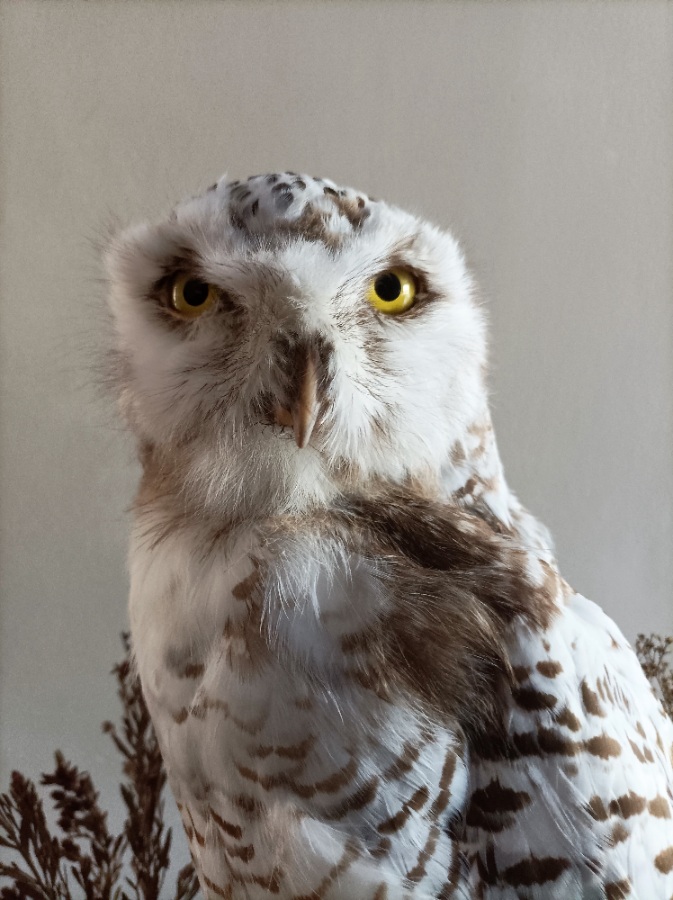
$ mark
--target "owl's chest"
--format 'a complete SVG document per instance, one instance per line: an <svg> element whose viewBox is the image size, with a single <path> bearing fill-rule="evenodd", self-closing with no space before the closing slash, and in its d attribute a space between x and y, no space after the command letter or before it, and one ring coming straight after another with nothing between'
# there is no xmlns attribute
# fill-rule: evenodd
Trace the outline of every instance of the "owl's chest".
<svg viewBox="0 0 673 900"><path fill-rule="evenodd" d="M413 868L418 846L428 841L438 850L438 869L445 872L448 843L439 825L462 807L467 787L467 763L457 737L444 727L430 725L417 709L383 699L361 679L351 678L343 641L365 627L374 601L366 575L354 564L347 584L308 572L312 592L302 592L297 571L275 573L280 582L271 585L262 552L251 535L244 535L225 553L197 559L181 542L169 539L149 552L139 543L132 551L130 604L133 642L143 687L187 830L202 855L222 841L222 828L242 846L272 846L310 821L312 832L355 837L370 850L390 855L398 866Z"/></svg>
<svg viewBox="0 0 673 900"><path fill-rule="evenodd" d="M131 567L130 615L134 650L146 698L160 736L171 733L171 747L179 746L175 727L190 723L181 731L217 731L219 743L235 745L245 737L260 736L277 730L286 719L289 706L299 711L306 692L295 678L288 677L275 653L263 610L264 574L260 571L259 548L251 534L242 534L235 542L204 551L198 533L181 532L148 549L141 540L132 544ZM279 709L285 709L285 717L275 722Z"/></svg>

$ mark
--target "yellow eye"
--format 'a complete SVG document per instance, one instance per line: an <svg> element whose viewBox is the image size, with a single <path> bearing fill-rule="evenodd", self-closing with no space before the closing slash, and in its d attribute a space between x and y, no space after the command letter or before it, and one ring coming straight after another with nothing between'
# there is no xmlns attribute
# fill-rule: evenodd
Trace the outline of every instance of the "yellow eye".
<svg viewBox="0 0 673 900"><path fill-rule="evenodd" d="M378 275L370 284L368 290L368 300L380 312L391 315L396 315L404 312L414 305L417 289L415 280L409 272L400 268L395 268Z"/></svg>
<svg viewBox="0 0 673 900"><path fill-rule="evenodd" d="M184 318L195 318L201 315L214 305L217 297L217 292L214 286L206 283L196 278L185 276L180 276L174 282L171 299L173 308Z"/></svg>

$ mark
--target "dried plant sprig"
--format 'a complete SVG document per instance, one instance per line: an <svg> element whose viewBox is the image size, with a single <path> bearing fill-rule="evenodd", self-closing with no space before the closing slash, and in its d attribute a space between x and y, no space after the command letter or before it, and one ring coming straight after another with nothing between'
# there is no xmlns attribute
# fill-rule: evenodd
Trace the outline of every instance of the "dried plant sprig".
<svg viewBox="0 0 673 900"><path fill-rule="evenodd" d="M68 848L64 848L61 842L49 832L43 806L33 782L15 770L12 774L9 793L0 795L0 847L10 851L22 861L23 867L16 861L8 863L0 862L0 877L12 880L13 886L0 890L1 900L17 900L21 898L35 898L39 900L58 900L69 897L67 875L64 863L68 856Z"/></svg>
<svg viewBox="0 0 673 900"><path fill-rule="evenodd" d="M83 897L87 900L156 900L169 895L163 886L170 861L171 829L165 826L163 796L166 777L158 744L137 678L131 666L128 635L122 635L126 656L114 669L123 710L120 726L107 722L102 725L122 755L123 779L119 787L128 814L121 834L113 836L108 829L107 814L99 805L99 796L89 774L78 769L57 752L53 772L43 775L40 783L50 789L49 794L56 813L58 834L53 834L48 827L43 804L34 783L19 772L13 772L9 792L0 795L0 847L11 860L0 865L0 900L72 900ZM189 863L177 874L173 900L192 900L198 895L199 886L193 866ZM133 875L124 878L124 862Z"/></svg>
<svg viewBox="0 0 673 900"><path fill-rule="evenodd" d="M647 635L639 634L636 641L636 652L643 669L660 699L669 717L673 718L673 671L671 667L673 651L673 637L654 634Z"/></svg>
<svg viewBox="0 0 673 900"><path fill-rule="evenodd" d="M121 793L128 812L124 832L132 856L131 865L134 876L131 886L137 900L152 900L160 895L166 870L169 864L172 831L164 828L162 793L166 783L166 776L158 743L142 693L138 678L131 671L128 636L123 635L127 657L114 668L118 683L118 693L125 711L121 732L109 721L102 725L124 758L123 770L128 779L121 786Z"/></svg>
<svg viewBox="0 0 673 900"><path fill-rule="evenodd" d="M58 752L54 755L57 763L53 772L42 776L41 783L52 788L50 794L55 810L59 813L58 824L65 836L61 843L64 853L73 865L69 867L73 877L82 889L87 900L116 900L120 893L114 890L122 869L122 855L125 849L125 838L123 834L113 838L107 827L107 813L100 809L99 796L88 773L79 771Z"/></svg>

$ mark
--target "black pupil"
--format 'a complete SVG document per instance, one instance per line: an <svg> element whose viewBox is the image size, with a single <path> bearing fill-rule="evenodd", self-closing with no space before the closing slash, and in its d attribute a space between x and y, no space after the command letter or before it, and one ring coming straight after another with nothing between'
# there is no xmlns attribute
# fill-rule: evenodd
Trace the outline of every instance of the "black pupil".
<svg viewBox="0 0 673 900"><path fill-rule="evenodd" d="M389 302L396 300L400 296L401 290L401 283L397 275L390 273L386 273L377 278L375 284L375 290L378 297L384 301Z"/></svg>
<svg viewBox="0 0 673 900"><path fill-rule="evenodd" d="M205 283L196 279L190 279L184 284L183 291L183 297L185 302L190 306L197 307L203 304L207 299L209 292L209 286Z"/></svg>

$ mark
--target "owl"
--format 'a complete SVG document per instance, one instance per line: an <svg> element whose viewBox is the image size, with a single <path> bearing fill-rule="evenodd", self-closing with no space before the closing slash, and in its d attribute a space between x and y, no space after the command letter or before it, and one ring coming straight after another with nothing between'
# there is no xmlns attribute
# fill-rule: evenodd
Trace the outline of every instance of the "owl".
<svg viewBox="0 0 673 900"><path fill-rule="evenodd" d="M673 896L673 731L620 630L596 605L574 592L559 574L548 531L524 509L506 484L487 402L485 320L460 248L452 236L406 212L324 179L287 172L218 183L176 207L162 222L133 226L112 239L105 257L114 330L113 369L120 411L136 441L143 473L133 508L130 560L130 619L135 660L204 896L210 900L581 900L667 900Z"/></svg>

